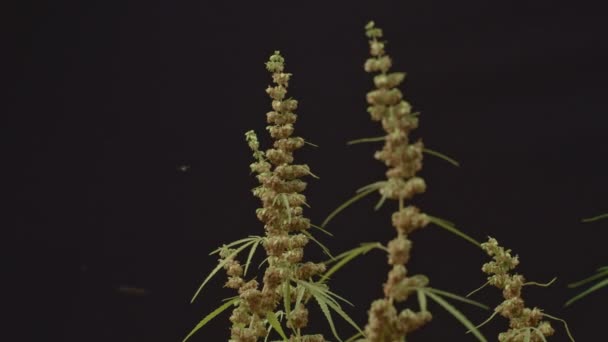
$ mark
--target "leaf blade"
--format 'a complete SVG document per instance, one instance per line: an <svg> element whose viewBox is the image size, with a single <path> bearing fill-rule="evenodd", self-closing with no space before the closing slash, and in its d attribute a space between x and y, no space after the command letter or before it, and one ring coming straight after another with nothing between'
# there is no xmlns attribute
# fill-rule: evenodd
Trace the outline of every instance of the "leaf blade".
<svg viewBox="0 0 608 342"><path fill-rule="evenodd" d="M240 298L237 297L223 304L207 315L198 323L182 341L183 342L187 341L193 335L210 321L224 311L229 307L239 301Z"/></svg>
<svg viewBox="0 0 608 342"><path fill-rule="evenodd" d="M478 340L484 342L488 342L485 338L479 331L463 314L450 304L438 295L427 291L427 295L451 314L467 328L471 331L471 332Z"/></svg>
<svg viewBox="0 0 608 342"><path fill-rule="evenodd" d="M288 341L288 339L279 322L274 312L272 311L268 311L266 315L266 319L267 319L269 324L271 325L274 330L278 332L278 334L282 337L284 341Z"/></svg>

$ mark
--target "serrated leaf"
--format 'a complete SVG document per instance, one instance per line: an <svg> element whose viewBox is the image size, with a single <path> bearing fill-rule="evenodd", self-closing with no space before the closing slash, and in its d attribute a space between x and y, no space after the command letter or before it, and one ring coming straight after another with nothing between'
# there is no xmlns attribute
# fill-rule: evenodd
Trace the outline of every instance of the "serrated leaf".
<svg viewBox="0 0 608 342"><path fill-rule="evenodd" d="M377 190L373 188L372 188L357 194L352 197L344 202L328 215L326 219L323 222L321 226L324 227L338 214L345 209L354 203Z"/></svg>
<svg viewBox="0 0 608 342"><path fill-rule="evenodd" d="M568 285L569 288L575 288L588 283L604 277L608 276L608 270L604 271L600 271L598 272L594 275L577 282Z"/></svg>
<svg viewBox="0 0 608 342"><path fill-rule="evenodd" d="M191 300L191 304L194 301L200 292L206 284L218 271L224 267L224 266L228 261L239 253L250 245L256 242L254 241L249 241L234 251L229 255L225 258L221 260L218 264L211 272L199 287L195 293Z"/></svg>
<svg viewBox="0 0 608 342"><path fill-rule="evenodd" d="M363 333L360 327L344 312L339 304L333 297L335 297L341 300L348 302L343 298L325 288L322 287L317 284L305 281L298 280L298 283L300 283L305 287L306 287L311 294L320 305L324 305L329 307L339 315L359 332ZM330 324L330 328L332 328L332 332L335 331L335 327L333 327L333 321L330 322L331 318L331 314L328 310L329 315L328 322ZM334 336L339 339L336 332ZM325 309L321 308L322 312ZM326 319L328 316L326 313Z"/></svg>
<svg viewBox="0 0 608 342"><path fill-rule="evenodd" d="M322 294L328 298L328 300L330 300L338 305L338 302L333 298L331 297L334 297L352 306L354 306L351 302L331 291L323 284L319 282L319 283L312 282L300 280L302 282L306 283L306 286Z"/></svg>
<svg viewBox="0 0 608 342"><path fill-rule="evenodd" d="M472 243L478 247L481 248L481 244L477 241L468 235L458 229L454 226L446 223L446 221L429 215L430 222L431 222L440 227L458 236L471 243Z"/></svg>
<svg viewBox="0 0 608 342"><path fill-rule="evenodd" d="M357 330L362 333L364 333L363 332L359 326L355 323L349 315L344 312L340 305L334 302L328 301L327 304L337 313L347 322Z"/></svg>
<svg viewBox="0 0 608 342"><path fill-rule="evenodd" d="M182 341L183 342L187 340L210 321L218 315L224 311L232 305L239 301L239 298L237 297L223 304L210 313L201 320L193 329Z"/></svg>
<svg viewBox="0 0 608 342"><path fill-rule="evenodd" d="M568 306L586 296L606 286L608 286L608 278L597 283L586 290L580 293L572 298L566 302L565 306Z"/></svg>
<svg viewBox="0 0 608 342"><path fill-rule="evenodd" d="M268 322L272 327L275 331L277 331L284 341L288 341L288 339L279 322L274 312L270 311L268 311L266 315L266 318Z"/></svg>
<svg viewBox="0 0 608 342"><path fill-rule="evenodd" d="M262 237L260 236L249 236L249 237L237 240L216 249L212 251L209 255L217 254L219 252L224 248L230 248L234 246L254 240L258 239L262 239Z"/></svg>
<svg viewBox="0 0 608 342"><path fill-rule="evenodd" d="M247 273L247 271L251 263L251 261L256 250L262 240L263 239L260 239L253 244L248 255L245 265L243 275L245 276Z"/></svg>
<svg viewBox="0 0 608 342"><path fill-rule="evenodd" d="M328 257L333 258L333 257L328 248L316 239L311 233L307 231L303 231L304 234L310 239L317 244Z"/></svg>
<svg viewBox="0 0 608 342"><path fill-rule="evenodd" d="M331 312L330 312L327 304L321 296L321 298L313 294L313 296L317 302L321 310L325 316L334 337L340 341L342 341L337 332L331 316Z"/></svg>
<svg viewBox="0 0 608 342"><path fill-rule="evenodd" d="M319 230L329 236L335 236L332 233L321 227L311 223L310 225L314 228Z"/></svg>
<svg viewBox="0 0 608 342"><path fill-rule="evenodd" d="M436 294L466 303L472 305L479 307L483 309L487 310L491 309L486 305L481 303L456 294L441 290L433 288L427 287L424 290L432 292Z"/></svg>
<svg viewBox="0 0 608 342"><path fill-rule="evenodd" d="M327 280L330 276L341 268L353 259L360 255L365 254L374 248L378 248L383 249L384 247L380 243L377 242L373 243L369 243L363 244L359 247L358 247L346 252L344 252L329 261L337 263L330 268L323 274L319 280L319 282L323 282Z"/></svg>
<svg viewBox="0 0 608 342"><path fill-rule="evenodd" d="M426 295L437 303L441 306L459 321L467 328L471 331L471 332L478 340L484 342L488 342L485 338L475 326L459 311L449 303L442 298L438 295L432 292L428 291L427 290Z"/></svg>

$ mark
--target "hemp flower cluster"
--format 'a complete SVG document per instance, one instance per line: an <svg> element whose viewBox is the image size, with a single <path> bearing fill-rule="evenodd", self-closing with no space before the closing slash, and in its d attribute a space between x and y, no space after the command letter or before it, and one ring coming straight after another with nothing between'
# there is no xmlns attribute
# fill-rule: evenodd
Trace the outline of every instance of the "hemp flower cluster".
<svg viewBox="0 0 608 342"><path fill-rule="evenodd" d="M524 301L521 297L521 291L525 281L524 276L517 274L508 273L515 268L519 263L518 256L511 256L511 250L506 250L498 244L497 240L493 238L489 238L488 242L482 243L481 246L486 253L493 258L493 261L487 263L482 266L482 271L490 275L488 278L488 283L502 290L505 299L495 310L498 314L510 320L509 330L499 334L498 339L502 342L510 342L525 341L529 336L529 341L535 342L545 341L545 337L550 336L554 334L554 330L549 322L543 320L543 314L541 310L536 307L532 309L525 307Z"/></svg>
<svg viewBox="0 0 608 342"><path fill-rule="evenodd" d="M310 220L304 217L302 206L306 204L306 197L301 193L308 185L299 178L312 174L308 166L304 164L292 164L294 160L293 152L304 145L304 139L300 137L292 137L297 116L294 112L298 103L295 99L286 98L287 89L291 74L284 72L284 60L277 50L266 64L267 70L271 72L274 84L265 90L272 100L272 111L267 113L268 130L274 141L273 147L261 152L258 138L253 131L246 132L246 139L256 161L250 165L252 171L256 173L260 186L253 189L253 194L261 200L263 206L256 210L257 218L264 223L265 234L262 243L268 257L262 289L256 279L246 282L242 277L242 268L236 260L225 264L229 278L226 286L238 290L241 301L230 318L233 325L231 331L232 341L241 342L256 341L267 334L262 321L269 311L274 313L283 294L287 293L289 302L296 303L296 289L289 283L299 280L306 280L324 271L326 265L303 261L304 247L310 240L303 232L310 228ZM305 299L290 311L287 317L287 326L293 331L289 342L324 342L322 335L300 335L300 329L308 325L308 311L304 304L310 296L303 295ZM222 255L229 255L228 251Z"/></svg>
<svg viewBox="0 0 608 342"><path fill-rule="evenodd" d="M431 314L426 310L418 312L406 309L398 313L393 303L405 301L412 293L428 284L428 278L422 275L408 276L405 264L409 261L412 242L407 238L410 233L429 224L429 218L416 207L412 205L404 206L404 200L412 198L416 194L425 192L426 186L424 180L415 174L422 168L423 145L420 140L414 143L410 143L409 133L418 127L418 118L411 111L411 105L403 99L401 91L397 87L404 81L405 73L389 72L392 65L391 59L385 52L385 42L379 40L383 35L382 30L370 22L366 27L366 34L369 39L371 57L365 62L364 69L370 73L378 73L374 78L376 89L367 93L368 110L373 121L380 121L386 133L384 147L375 153L375 158L384 162L388 169L386 175L388 179L379 186L380 195L385 199L399 200L399 210L392 215L392 223L397 231L397 237L388 243L388 263L393 266L388 275L388 279L384 285L385 298L374 301L369 312L369 320L365 330L365 342L402 341L408 333L417 329L432 319Z"/></svg>

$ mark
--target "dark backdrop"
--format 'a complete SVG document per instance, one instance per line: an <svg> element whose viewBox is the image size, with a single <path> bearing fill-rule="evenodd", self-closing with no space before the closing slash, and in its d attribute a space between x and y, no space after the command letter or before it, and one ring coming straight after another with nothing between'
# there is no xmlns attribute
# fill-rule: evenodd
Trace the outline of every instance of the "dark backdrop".
<svg viewBox="0 0 608 342"><path fill-rule="evenodd" d="M423 137L427 146L459 159L461 168L427 156L422 174L430 186L415 202L425 211L453 221L478 240L492 234L521 257L520 271L531 280L544 282L559 276L552 288L525 288L527 301L569 321L578 341L590 341L603 332L606 291L601 291L565 310L561 305L577 291L565 288L568 283L585 277L608 261L605 245L608 221L582 225L579 219L608 211L606 89L608 75L605 15L599 6L574 2L538 1L433 1L305 2L245 2L22 1L3 4L5 34L3 54L11 58L2 77L9 87L2 102L4 196L9 200L3 227L7 265L3 277L10 333L24 341L178 341L206 314L234 292L221 288L225 277L221 273L191 306L188 300L217 260L207 254L220 244L263 231L253 212L259 203L249 192L256 183L248 168L251 158L242 133L254 128L267 144L264 119L270 103L264 90L271 80L263 65L273 50L281 50L293 75L289 93L300 101L297 133L320 147L299 150L296 160L308 163L320 179L309 181L307 215L317 223L358 187L383 178L384 167L371 156L379 144L345 146L346 140L380 135L379 124L369 121L364 96L373 84L361 67L369 52L362 28L372 18L385 30L396 69L409 72L403 94L423 116L416 136ZM428 274L433 286L463 294L485 282L480 266L487 259L475 247L440 229L430 228L412 235L415 245L410 271ZM386 241L394 235L389 220L392 202L376 213L372 210L376 197L355 204L329 225L335 238L318 237L336 253L366 241ZM369 301L380 296L387 269L383 254L375 252L345 268L333 281L331 287L357 304L352 316L364 325ZM472 341L449 315L434 307L435 321L411 339ZM228 322L224 314L191 341L226 341ZM500 298L496 289L488 289L477 298L496 304ZM500 318L486 330L490 339L507 324ZM463 307L477 323L489 314ZM316 330L328 332L317 312L312 320ZM313 245L307 255L315 261L323 257ZM566 341L561 327L555 341Z"/></svg>

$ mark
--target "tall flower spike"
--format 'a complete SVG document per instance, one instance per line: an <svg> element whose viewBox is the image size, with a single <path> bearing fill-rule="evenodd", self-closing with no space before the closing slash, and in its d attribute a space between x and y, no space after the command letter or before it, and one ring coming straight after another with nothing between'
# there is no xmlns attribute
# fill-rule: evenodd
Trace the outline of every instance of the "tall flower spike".
<svg viewBox="0 0 608 342"><path fill-rule="evenodd" d="M282 296L285 307L284 311L287 315L287 327L293 331L289 341L324 342L323 335L301 335L300 330L308 324L308 311L305 306L305 300L297 301L296 291L291 282L306 280L326 270L324 264L303 262L304 248L309 240L303 232L310 228L310 221L303 216L303 206L306 202L306 197L301 193L308 185L299 178L312 174L307 164L293 164L294 159L293 152L304 145L304 139L292 136L297 116L294 112L297 108L298 102L294 99L286 97L288 85L292 75L285 72L284 59L277 50L266 64L267 70L272 73L273 84L266 89L266 93L270 96L272 109L266 116L268 125L267 129L273 139L273 147L261 152L257 137L253 131L246 132L246 139L256 161L250 165L251 170L256 173L260 186L253 189L253 194L261 200L263 206L256 211L258 219L264 224L265 234L262 244L268 257L268 266L264 274L262 290L257 290L257 283L243 292L244 285L238 290L246 305L246 310L236 309L232 316L261 317L276 310ZM244 328L240 323L232 327L232 338L238 341L239 335ZM243 311L248 311L248 315L241 315ZM256 340L264 335L256 335Z"/></svg>
<svg viewBox="0 0 608 342"><path fill-rule="evenodd" d="M502 342L515 341L526 341L537 342L546 341L545 337L550 336L554 334L554 330L549 322L543 320L543 314L541 310L536 307L532 309L525 307L524 301L521 296L521 291L525 281L522 275L509 273L519 264L518 256L512 256L510 250L506 250L498 244L497 240L493 238L489 238L488 242L481 243L482 248L494 260L483 265L482 271L490 276L488 278L488 283L502 290L504 299L505 299L499 306L495 308L495 312L508 319L510 323L507 331L499 334L498 340Z"/></svg>
<svg viewBox="0 0 608 342"><path fill-rule="evenodd" d="M417 329L432 319L431 314L425 310L418 312L407 309L398 312L395 303L404 301L418 289L426 286L429 280L423 275L408 276L405 265L409 260L412 243L407 236L412 232L429 224L429 218L413 205L404 206L404 200L412 198L415 194L424 192L426 188L425 180L415 175L422 167L423 142L410 143L409 133L418 126L418 119L411 111L410 103L404 101L401 91L397 88L405 78L405 73L394 72L388 73L393 63L385 51L386 42L378 40L384 36L382 30L371 21L366 27L366 35L370 38L369 43L371 57L365 62L364 70L371 73L378 73L374 78L375 89L367 93L368 110L373 121L380 121L386 133L384 148L375 153L375 158L384 162L388 169L386 173L387 180L379 190L383 198L399 201L399 210L392 215L392 223L396 230L398 236L387 244L388 254L388 262L392 267L384 287L385 297L372 303L366 328L364 342L402 341L408 333Z"/></svg>

